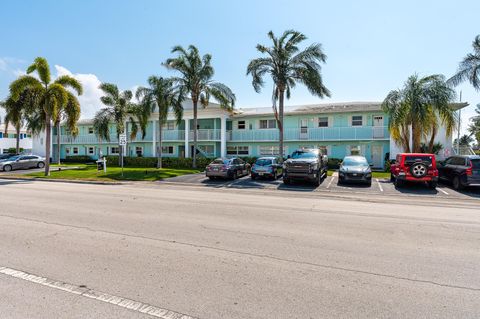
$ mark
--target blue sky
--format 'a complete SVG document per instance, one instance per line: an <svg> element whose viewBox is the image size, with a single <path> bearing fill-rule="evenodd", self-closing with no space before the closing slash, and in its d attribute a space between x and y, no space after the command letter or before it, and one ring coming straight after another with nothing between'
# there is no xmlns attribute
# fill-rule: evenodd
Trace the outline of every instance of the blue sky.
<svg viewBox="0 0 480 319"><path fill-rule="evenodd" d="M399 88L408 76L416 72L422 75L440 73L449 76L454 73L461 58L471 51L471 42L480 31L478 17L480 1L287 1L207 1L182 0L176 1L109 1L40 1L3 1L0 25L0 98L5 98L9 82L16 78L36 56L46 56L56 74L54 65L60 73L72 73L87 82L84 116L91 116L95 109L100 107L95 86L100 81L116 83L122 90L145 84L148 76L154 74L167 76L173 74L160 65L170 54L171 46L195 44L202 53L211 53L216 72L215 79L230 86L237 96L237 107L269 106L272 87L269 81L261 94L255 93L245 72L248 61L258 56L255 47L257 43L269 44L266 34L270 29L279 34L287 29L296 29L309 36L305 44L321 42L328 58L323 70L324 82L332 93L332 98L323 100L312 96L303 88L296 89L288 105L299 104L348 101L382 101L389 90ZM473 114L474 105L480 102L480 94L466 84L457 88L463 92L463 100L472 104L464 113L465 119Z"/></svg>

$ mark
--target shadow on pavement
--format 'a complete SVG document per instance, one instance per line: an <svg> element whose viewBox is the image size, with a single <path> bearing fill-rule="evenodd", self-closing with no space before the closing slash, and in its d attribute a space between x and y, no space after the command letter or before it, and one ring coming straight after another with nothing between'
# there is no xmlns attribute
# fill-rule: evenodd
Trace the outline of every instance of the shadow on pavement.
<svg viewBox="0 0 480 319"><path fill-rule="evenodd" d="M398 187L395 186L395 189L401 193L405 194L420 195L436 195L440 192L438 190L429 188L427 184L425 183L410 183L408 182L403 185L404 186Z"/></svg>
<svg viewBox="0 0 480 319"><path fill-rule="evenodd" d="M0 186L4 185L17 184L23 184L32 183L32 181L28 180L8 180L0 179Z"/></svg>
<svg viewBox="0 0 480 319"><path fill-rule="evenodd" d="M453 189L451 184L443 181L441 183L442 186L446 186L449 189L455 192L457 192L466 196L468 196L474 198L480 198L480 186L471 186L467 187L462 190L455 190Z"/></svg>

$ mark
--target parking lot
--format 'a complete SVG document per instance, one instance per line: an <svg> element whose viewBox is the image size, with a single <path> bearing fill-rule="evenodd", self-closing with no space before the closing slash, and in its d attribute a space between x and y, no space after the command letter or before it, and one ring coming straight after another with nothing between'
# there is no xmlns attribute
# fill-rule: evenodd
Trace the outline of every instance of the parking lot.
<svg viewBox="0 0 480 319"><path fill-rule="evenodd" d="M264 179L260 179L252 180L248 175L235 180L222 179L212 180L205 177L204 173L199 173L171 178L161 183L170 183L217 188L259 189L285 191L312 192L324 192L353 193L382 195L393 196L403 195L412 196L429 196L446 198L451 197L480 198L480 187L471 187L461 191L456 191L449 185L440 183L435 191L422 184L408 184L402 188L397 188L387 179L373 179L371 187L359 184L346 184L338 185L338 179L336 175L326 177L318 187L316 187L308 183L296 182L291 185L284 185L281 178L276 180Z"/></svg>

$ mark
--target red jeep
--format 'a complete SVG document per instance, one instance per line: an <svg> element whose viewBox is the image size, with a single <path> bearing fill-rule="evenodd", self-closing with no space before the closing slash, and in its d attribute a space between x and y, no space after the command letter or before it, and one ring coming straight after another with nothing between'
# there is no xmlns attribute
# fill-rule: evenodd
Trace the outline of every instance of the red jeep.
<svg viewBox="0 0 480 319"><path fill-rule="evenodd" d="M403 153L397 155L395 163L391 165L391 181L394 182L396 187L402 186L406 181L427 183L430 188L435 189L438 181L438 172L436 164L436 159L434 154L412 153Z"/></svg>

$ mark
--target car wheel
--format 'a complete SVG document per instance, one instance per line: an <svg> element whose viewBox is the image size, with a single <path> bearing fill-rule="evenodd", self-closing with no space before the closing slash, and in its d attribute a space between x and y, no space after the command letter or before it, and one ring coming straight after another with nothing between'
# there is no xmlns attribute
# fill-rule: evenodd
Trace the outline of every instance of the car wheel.
<svg viewBox="0 0 480 319"><path fill-rule="evenodd" d="M313 184L315 184L313 185L317 187L320 186L321 181L321 177L318 173L316 180L315 179Z"/></svg>
<svg viewBox="0 0 480 319"><path fill-rule="evenodd" d="M42 168L46 165L42 162L39 162L37 165L38 168Z"/></svg>
<svg viewBox="0 0 480 319"><path fill-rule="evenodd" d="M459 176L455 176L452 182L452 185L455 190L459 190L463 189L463 185L461 183Z"/></svg>
<svg viewBox="0 0 480 319"><path fill-rule="evenodd" d="M437 185L437 183L438 182L432 181L428 183L429 188L434 189L436 189Z"/></svg>
<svg viewBox="0 0 480 319"><path fill-rule="evenodd" d="M397 177L394 182L395 187L398 188L403 186L403 181L398 179Z"/></svg>
<svg viewBox="0 0 480 319"><path fill-rule="evenodd" d="M370 187L372 186L372 181L371 180L367 182L367 186Z"/></svg>
<svg viewBox="0 0 480 319"><path fill-rule="evenodd" d="M277 180L278 176L276 170L273 175L273 179L276 180Z"/></svg>
<svg viewBox="0 0 480 319"><path fill-rule="evenodd" d="M339 176L337 184L340 185L344 183L344 182L343 178L340 178Z"/></svg>
<svg viewBox="0 0 480 319"><path fill-rule="evenodd" d="M234 180L238 178L238 172L236 171L234 171L232 179L233 177Z"/></svg>
<svg viewBox="0 0 480 319"><path fill-rule="evenodd" d="M209 176L209 180L215 180L215 177L213 176Z"/></svg>
<svg viewBox="0 0 480 319"><path fill-rule="evenodd" d="M395 177L392 173L390 176L390 181L393 182L395 181Z"/></svg>
<svg viewBox="0 0 480 319"><path fill-rule="evenodd" d="M252 174L251 177L252 180L255 180L256 178L256 176Z"/></svg>
<svg viewBox="0 0 480 319"><path fill-rule="evenodd" d="M5 165L3 168L4 171L8 172L12 170L12 166L10 165Z"/></svg>

